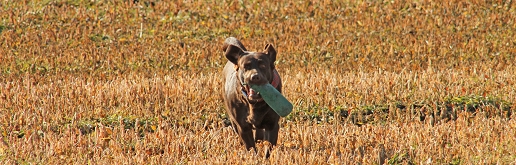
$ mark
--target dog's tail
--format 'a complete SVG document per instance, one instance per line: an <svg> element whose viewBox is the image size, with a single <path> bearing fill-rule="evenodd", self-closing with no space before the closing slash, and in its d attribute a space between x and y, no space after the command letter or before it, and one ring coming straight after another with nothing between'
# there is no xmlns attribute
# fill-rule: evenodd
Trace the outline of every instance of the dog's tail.
<svg viewBox="0 0 516 165"><path fill-rule="evenodd" d="M229 45L233 45L238 47L244 51L248 51L247 50L244 46L239 40L234 37L230 37L226 39L223 46L222 50L223 50L225 53Z"/></svg>

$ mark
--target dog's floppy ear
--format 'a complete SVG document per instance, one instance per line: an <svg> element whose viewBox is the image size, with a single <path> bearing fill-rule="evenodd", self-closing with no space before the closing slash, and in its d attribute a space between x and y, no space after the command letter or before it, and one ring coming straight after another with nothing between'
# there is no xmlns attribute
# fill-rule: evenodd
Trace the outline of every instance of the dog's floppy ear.
<svg viewBox="0 0 516 165"><path fill-rule="evenodd" d="M227 48L225 45L225 55L227 59L231 62L236 65L238 64L238 59L242 56L243 52L243 51L240 47L233 45L227 45Z"/></svg>
<svg viewBox="0 0 516 165"><path fill-rule="evenodd" d="M272 62L273 65L276 60L276 55L277 53L272 44L267 44L265 47L265 53L268 54Z"/></svg>

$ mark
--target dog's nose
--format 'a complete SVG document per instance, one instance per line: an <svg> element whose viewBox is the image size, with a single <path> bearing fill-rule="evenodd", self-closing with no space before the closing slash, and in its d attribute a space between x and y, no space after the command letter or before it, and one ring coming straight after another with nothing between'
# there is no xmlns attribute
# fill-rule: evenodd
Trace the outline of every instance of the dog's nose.
<svg viewBox="0 0 516 165"><path fill-rule="evenodd" d="M260 76L257 74L253 74L251 77L251 81L256 82L256 81L260 81Z"/></svg>

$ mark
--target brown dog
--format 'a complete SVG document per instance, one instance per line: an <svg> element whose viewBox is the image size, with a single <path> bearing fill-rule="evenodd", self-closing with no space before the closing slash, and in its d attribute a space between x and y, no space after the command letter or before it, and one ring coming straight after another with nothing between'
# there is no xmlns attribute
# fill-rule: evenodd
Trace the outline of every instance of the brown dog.
<svg viewBox="0 0 516 165"><path fill-rule="evenodd" d="M255 143L259 140L271 142L272 146L276 145L278 136L279 126L278 122L280 117L261 97L259 93L250 88L249 84L263 85L269 83L275 87L280 93L282 87L281 80L275 68L274 63L276 59L276 51L271 44L267 44L264 52L253 52L247 51L240 41L233 37L225 39L223 50L228 61L223 71L226 81L223 90L223 95L228 115L234 129L241 138L247 149L255 148ZM266 157L269 157L271 147L266 150Z"/></svg>

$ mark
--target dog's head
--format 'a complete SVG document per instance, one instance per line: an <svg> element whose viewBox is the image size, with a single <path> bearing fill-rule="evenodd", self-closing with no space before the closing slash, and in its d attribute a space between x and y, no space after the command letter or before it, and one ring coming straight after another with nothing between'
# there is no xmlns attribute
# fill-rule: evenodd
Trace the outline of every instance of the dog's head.
<svg viewBox="0 0 516 165"><path fill-rule="evenodd" d="M274 77L273 72L275 68L274 63L276 59L276 51L271 44L267 44L263 52L253 52L247 51L238 46L234 45L228 45L224 48L226 58L235 65L237 72L237 77L248 95L248 100L261 100L261 95L257 92L250 88L249 84L258 85L263 85L271 82Z"/></svg>

